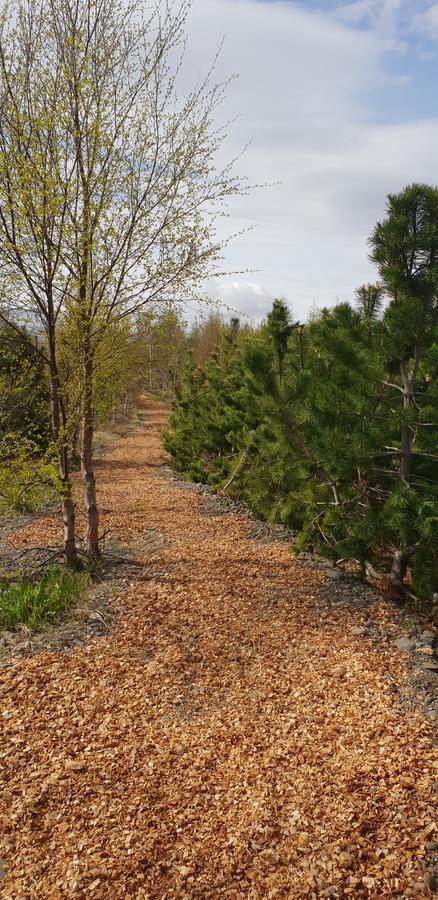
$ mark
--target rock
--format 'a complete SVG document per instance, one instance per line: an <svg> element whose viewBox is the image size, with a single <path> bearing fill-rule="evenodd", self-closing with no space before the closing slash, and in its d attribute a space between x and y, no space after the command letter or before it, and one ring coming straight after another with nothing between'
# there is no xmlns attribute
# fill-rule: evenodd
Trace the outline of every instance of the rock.
<svg viewBox="0 0 438 900"><path fill-rule="evenodd" d="M330 897L328 898L335 896L337 890L335 886L330 886L325 889L324 888L323 895L325 897Z"/></svg>
<svg viewBox="0 0 438 900"><path fill-rule="evenodd" d="M339 569L330 569L326 571L326 578L334 579L335 580L342 579L344 575L344 573Z"/></svg>
<svg viewBox="0 0 438 900"><path fill-rule="evenodd" d="M424 662L422 667L427 670L429 671L438 673L438 662L429 661L425 661L427 662Z"/></svg>
<svg viewBox="0 0 438 900"><path fill-rule="evenodd" d="M338 860L340 867L348 869L352 869L354 865L354 858L350 853L342 851L339 855Z"/></svg>
<svg viewBox="0 0 438 900"><path fill-rule="evenodd" d="M427 841L425 845L425 849L428 851L434 851L438 849L438 845L436 842L432 841Z"/></svg>
<svg viewBox="0 0 438 900"><path fill-rule="evenodd" d="M435 640L435 636L433 632L427 630L423 631L419 637L422 645L430 647L433 647Z"/></svg>
<svg viewBox="0 0 438 900"><path fill-rule="evenodd" d="M2 634L2 636L3 640L7 643L13 641L16 636L16 633L12 632L13 631L4 630Z"/></svg>
<svg viewBox="0 0 438 900"><path fill-rule="evenodd" d="M438 880L434 874L426 870L423 876L424 882L426 886L431 893L435 895L438 893Z"/></svg>
<svg viewBox="0 0 438 900"><path fill-rule="evenodd" d="M359 626L355 626L351 628L351 633L356 636L364 636L366 632L366 628Z"/></svg>
<svg viewBox="0 0 438 900"><path fill-rule="evenodd" d="M395 645L399 651L406 652L410 651L414 649L415 645L414 641L405 637L401 637L395 640Z"/></svg>

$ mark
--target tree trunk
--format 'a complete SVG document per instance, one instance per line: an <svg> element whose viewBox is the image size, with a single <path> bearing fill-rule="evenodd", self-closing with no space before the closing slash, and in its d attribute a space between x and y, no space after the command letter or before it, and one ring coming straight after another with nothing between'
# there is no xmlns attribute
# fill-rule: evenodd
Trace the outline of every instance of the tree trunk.
<svg viewBox="0 0 438 900"><path fill-rule="evenodd" d="M402 400L404 414L415 402L415 384L421 352L420 343L416 338L414 349L412 367L409 374L404 359L400 359L400 373L403 387ZM398 476L401 483L409 488L411 478L412 466L412 451L414 436L411 424L403 421L401 429L401 450ZM402 588L409 560L409 554L398 549L394 554L390 578L391 583L398 587Z"/></svg>
<svg viewBox="0 0 438 900"><path fill-rule="evenodd" d="M52 435L57 449L58 471L61 484L61 498L64 534L64 551L67 564L71 566L78 565L75 535L75 509L72 494L72 485L70 477L66 431L66 418L59 388L59 378L56 359L56 350L54 330L52 323L49 327L49 374Z"/></svg>
<svg viewBox="0 0 438 900"><path fill-rule="evenodd" d="M71 461L74 466L77 466L80 462L80 455L78 452L78 447L80 432L80 420L78 420L74 426L71 443Z"/></svg>
<svg viewBox="0 0 438 900"><path fill-rule="evenodd" d="M152 346L151 341L148 346L149 352L149 388L152 393L153 385L153 374L152 353Z"/></svg>
<svg viewBox="0 0 438 900"><path fill-rule="evenodd" d="M80 86L75 73L74 90L74 115L77 159L82 192L82 219L80 224L79 247L80 260L79 271L79 307L81 318L83 374L84 378L81 455L81 469L85 487L86 528L85 535L85 546L87 555L95 558L99 556L98 532L99 522L93 461L94 410L93 395L93 377L94 349L91 335L93 318L93 297L90 286L90 277L92 246L91 211L91 178L89 164L84 157L84 152L88 142L88 137L84 137L83 123L81 114Z"/></svg>
<svg viewBox="0 0 438 900"><path fill-rule="evenodd" d="M84 345L84 392L81 453L81 469L85 486L86 525L85 542L87 555L97 558L100 554L98 540L99 517L96 499L96 493L95 478L93 468L93 446L94 424L93 393L93 362L91 348L87 340Z"/></svg>
<svg viewBox="0 0 438 900"><path fill-rule="evenodd" d="M404 359L400 359L400 371L403 388L403 412L407 411L415 402L415 383L421 354L420 341L416 339L414 349L412 368L409 374ZM399 471L399 480L408 487L411 477L412 461L413 431L410 423L403 423L401 431L401 453Z"/></svg>
<svg viewBox="0 0 438 900"><path fill-rule="evenodd" d="M401 550L396 550L394 554L390 575L390 583L395 587L399 589L403 589L403 581L406 573L407 561Z"/></svg>
<svg viewBox="0 0 438 900"><path fill-rule="evenodd" d="M282 349L278 349L278 360L279 376L279 380L280 384L283 384L284 379L285 357L285 353Z"/></svg>
<svg viewBox="0 0 438 900"><path fill-rule="evenodd" d="M399 471L399 480L404 484L408 486L410 482L412 463L412 448L413 436L411 427L409 423L403 423L401 430L401 451ZM403 393L402 398L403 408L403 412L406 412L412 404L414 399L414 386L411 379L408 375L404 362L400 362L400 369L403 385Z"/></svg>

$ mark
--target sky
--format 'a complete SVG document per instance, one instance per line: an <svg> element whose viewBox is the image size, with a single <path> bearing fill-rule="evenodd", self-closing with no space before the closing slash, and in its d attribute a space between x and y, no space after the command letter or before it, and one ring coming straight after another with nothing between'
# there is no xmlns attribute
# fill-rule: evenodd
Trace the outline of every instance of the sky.
<svg viewBox="0 0 438 900"><path fill-rule="evenodd" d="M230 274L207 285L210 296L257 321L267 313L274 297L285 296L298 319L304 321L312 307L331 306L340 301L353 300L356 287L378 276L368 257L367 239L375 223L384 216L386 196L415 181L438 184L438 2L427 0L306 0L195 0L188 24L189 41L185 66L193 79L208 69L223 37L224 43L217 66L216 79L237 75L229 87L219 115L223 121L233 120L219 162L233 158L250 142L235 168L256 184L268 184L232 201L227 220L219 222L220 235L245 231L228 245L224 257L224 269Z"/></svg>

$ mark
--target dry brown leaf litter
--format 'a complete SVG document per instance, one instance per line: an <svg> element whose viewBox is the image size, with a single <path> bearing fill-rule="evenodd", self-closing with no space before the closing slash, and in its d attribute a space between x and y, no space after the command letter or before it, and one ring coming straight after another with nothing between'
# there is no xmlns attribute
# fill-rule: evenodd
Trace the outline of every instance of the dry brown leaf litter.
<svg viewBox="0 0 438 900"><path fill-rule="evenodd" d="M166 410L150 406L146 430L119 441L98 467L103 524L125 542L146 533L161 534L162 540L146 546L142 580L132 584L120 599L124 611L114 634L68 653L42 653L1 671L1 805L5 878L0 884L6 900L66 898L209 898L428 897L421 866L426 842L438 836L438 816L432 786L438 779L438 758L431 745L431 726L416 712L404 715L388 690L388 675L403 680L402 661L391 648L380 652L350 632L364 617L360 610L323 611L312 601L321 587L324 573L295 564L285 543L261 544L249 540L246 517L202 518L199 495L181 490L159 470L163 459L158 433ZM59 539L58 518L48 517L13 536L22 546Z"/></svg>

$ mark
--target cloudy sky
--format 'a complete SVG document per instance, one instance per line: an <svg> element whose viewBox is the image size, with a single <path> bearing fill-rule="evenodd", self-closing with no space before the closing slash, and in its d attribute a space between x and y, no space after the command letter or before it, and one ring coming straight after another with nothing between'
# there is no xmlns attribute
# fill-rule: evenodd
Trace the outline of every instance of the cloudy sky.
<svg viewBox="0 0 438 900"><path fill-rule="evenodd" d="M282 182L233 201L227 226L232 231L252 229L232 242L226 253L226 270L251 270L213 283L210 294L260 319L276 295L288 298L297 317L304 319L312 305L322 306L352 298L356 286L377 276L367 257L367 235L384 211L386 195L413 181L438 182L438 3L427 0L357 0L350 2L315 0L195 0L189 24L188 64L194 76L207 69L223 36L225 40L217 71L218 78L236 73L221 111L224 119L239 117L231 128L225 152L229 158L251 140L238 169L255 182Z"/></svg>

